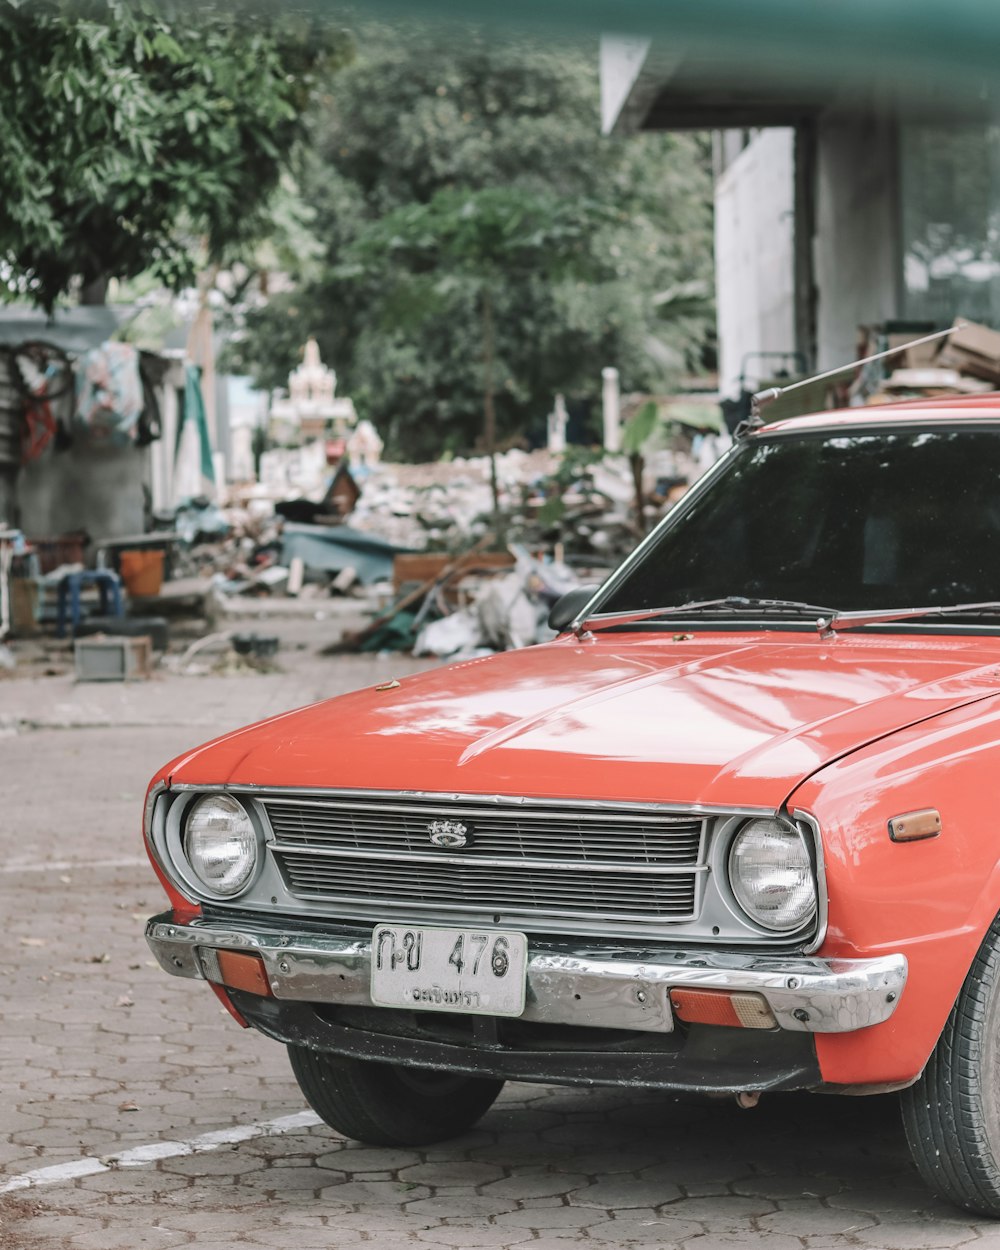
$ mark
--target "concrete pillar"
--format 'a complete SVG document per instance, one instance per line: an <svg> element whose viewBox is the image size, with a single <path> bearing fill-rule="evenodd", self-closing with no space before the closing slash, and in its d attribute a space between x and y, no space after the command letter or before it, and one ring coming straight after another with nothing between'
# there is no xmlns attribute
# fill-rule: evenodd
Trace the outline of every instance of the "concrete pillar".
<svg viewBox="0 0 1000 1250"><path fill-rule="evenodd" d="M617 452L621 449L619 374L615 367L606 367L602 370L603 386L603 416L604 446L606 451Z"/></svg>

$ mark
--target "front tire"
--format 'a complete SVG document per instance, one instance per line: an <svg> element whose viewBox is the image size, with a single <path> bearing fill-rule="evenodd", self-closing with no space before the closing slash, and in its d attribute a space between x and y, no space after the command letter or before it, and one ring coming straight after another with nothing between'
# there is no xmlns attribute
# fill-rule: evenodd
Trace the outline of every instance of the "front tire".
<svg viewBox="0 0 1000 1250"><path fill-rule="evenodd" d="M316 1051L289 1043L288 1049L292 1070L305 1097L320 1117L331 1127L347 1137L374 1146L416 1146L430 1144L458 1136L472 1128L500 1094L504 1081L370 1061Z"/></svg>
<svg viewBox="0 0 1000 1250"><path fill-rule="evenodd" d="M901 1094L904 1127L913 1159L924 1181L939 1196L972 1213L1000 1218L1000 917L987 933L931 1058L919 1080Z"/></svg>

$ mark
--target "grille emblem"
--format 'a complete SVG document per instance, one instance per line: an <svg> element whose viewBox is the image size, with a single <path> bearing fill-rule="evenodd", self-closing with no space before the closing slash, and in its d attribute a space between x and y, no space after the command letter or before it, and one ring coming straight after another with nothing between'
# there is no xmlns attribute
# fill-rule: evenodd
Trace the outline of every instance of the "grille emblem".
<svg viewBox="0 0 1000 1250"><path fill-rule="evenodd" d="M428 823L427 830L430 842L434 845L441 848L456 849L470 845L473 839L471 829L463 822L448 820L435 820Z"/></svg>

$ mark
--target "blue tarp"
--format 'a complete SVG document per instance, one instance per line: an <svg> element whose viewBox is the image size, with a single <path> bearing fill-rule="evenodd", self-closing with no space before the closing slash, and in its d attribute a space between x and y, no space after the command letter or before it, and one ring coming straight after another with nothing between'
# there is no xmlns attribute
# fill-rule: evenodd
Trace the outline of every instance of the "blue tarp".
<svg viewBox="0 0 1000 1250"><path fill-rule="evenodd" d="M302 559L307 569L336 573L348 567L354 568L360 581L365 584L391 579L395 555L408 552L414 549L395 546L379 538L342 525L326 526L286 523L283 530L282 564L288 567L293 558L298 557Z"/></svg>

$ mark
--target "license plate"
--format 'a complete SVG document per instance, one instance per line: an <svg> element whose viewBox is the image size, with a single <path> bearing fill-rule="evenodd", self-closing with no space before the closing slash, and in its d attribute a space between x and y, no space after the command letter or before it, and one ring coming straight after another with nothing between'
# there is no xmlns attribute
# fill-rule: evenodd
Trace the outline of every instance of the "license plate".
<svg viewBox="0 0 1000 1250"><path fill-rule="evenodd" d="M524 1011L527 955L527 937L520 932L425 928L386 923L375 926L372 939L371 998L377 1005L459 1013L519 1016Z"/></svg>

